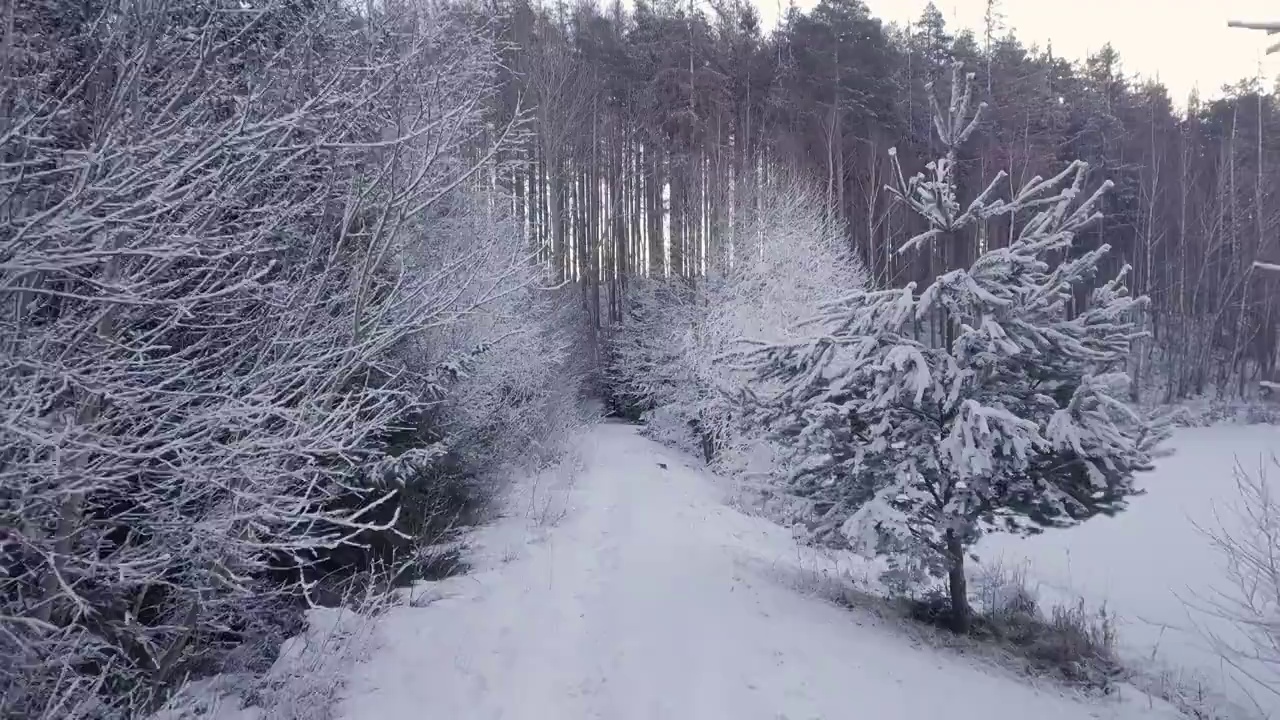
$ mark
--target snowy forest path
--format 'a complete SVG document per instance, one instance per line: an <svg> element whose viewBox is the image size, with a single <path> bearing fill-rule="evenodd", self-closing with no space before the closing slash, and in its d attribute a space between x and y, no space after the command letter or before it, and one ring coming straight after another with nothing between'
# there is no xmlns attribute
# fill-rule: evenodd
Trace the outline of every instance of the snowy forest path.
<svg viewBox="0 0 1280 720"><path fill-rule="evenodd" d="M1171 717L1135 699L1099 704L1028 685L959 657L918 646L866 613L853 612L796 591L800 553L786 530L725 506L718 489L688 457L640 437L634 427L605 423L583 438L584 466L571 490L565 516L541 538L494 568L438 583L437 598L425 607L396 607L379 621L378 644L347 681L338 717L353 720L585 719L762 720L866 717L880 719L935 717L992 720Z"/></svg>

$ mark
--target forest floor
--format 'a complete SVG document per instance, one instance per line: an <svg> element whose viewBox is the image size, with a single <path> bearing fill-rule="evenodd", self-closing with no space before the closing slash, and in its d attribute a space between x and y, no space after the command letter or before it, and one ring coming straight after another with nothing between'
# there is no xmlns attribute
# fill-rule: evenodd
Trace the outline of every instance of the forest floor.
<svg viewBox="0 0 1280 720"><path fill-rule="evenodd" d="M344 720L600 719L801 720L865 717L883 720L947 717L956 720L994 720L1180 717L1171 707L1124 684L1105 698L1085 696L1048 681L1033 681L1001 665L933 645L904 630L903 621L871 610L842 607L823 598L823 582L841 574L840 559L797 546L788 530L730 508L721 484L690 458L641 437L635 428L606 422L584 435L572 472L547 473L516 488L504 517L477 532L471 542L472 573L414 587L410 603L390 608L374 624L366 657L345 670L333 715Z"/></svg>

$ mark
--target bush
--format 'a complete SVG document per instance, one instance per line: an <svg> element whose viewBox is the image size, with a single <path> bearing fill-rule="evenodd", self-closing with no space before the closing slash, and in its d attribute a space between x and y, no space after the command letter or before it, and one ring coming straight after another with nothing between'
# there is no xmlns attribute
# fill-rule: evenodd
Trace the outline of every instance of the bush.
<svg viewBox="0 0 1280 720"><path fill-rule="evenodd" d="M1034 675L1049 676L1066 683L1109 692L1123 672L1115 654L1117 638L1114 617L1103 608L1093 612L1086 608L1083 599L1071 607L1053 606L1046 617L1033 590L1027 584L1025 570L1007 571L995 566L976 578L977 591L969 637L991 643L1026 661L1025 669ZM949 595L941 589L933 589L920 598L905 600L907 616L918 622L949 630L954 626Z"/></svg>
<svg viewBox="0 0 1280 720"><path fill-rule="evenodd" d="M574 416L578 399L566 316L553 314L525 238L476 187L498 147L488 146L486 103L495 94L500 57L491 31L449 5L210 1L195 3L52 0L15 6L12 73L0 79L12 132L0 135L6 230L0 237L0 470L0 692L5 716L28 718L125 718L153 709L179 681L234 666L261 668L277 640L296 632L305 601L342 591L334 577L423 559L450 527L468 520L498 464L514 461Z"/></svg>
<svg viewBox="0 0 1280 720"><path fill-rule="evenodd" d="M835 298L866 285L866 275L859 262L849 254L845 228L826 211L821 196L807 182L780 175L741 205L746 209L720 230L726 241L717 245L733 252L714 260L707 276L694 284L678 278L647 278L630 284L624 321L609 330L605 347L605 385L608 408L616 415L644 422L651 437L693 453L721 468L735 467L753 446L766 441L766 429L740 423L734 403L725 394L740 387L745 377L721 356L743 337L766 341L784 339L815 302ZM771 471L784 474L785 468L775 467Z"/></svg>
<svg viewBox="0 0 1280 720"><path fill-rule="evenodd" d="M1216 521L1216 527L1201 529L1224 563L1226 584L1213 589L1212 597L1198 599L1199 609L1225 622L1235 630L1234 637L1225 632L1197 628L1205 640L1229 666L1240 672L1240 686L1280 696L1280 454L1258 459L1256 469L1238 463L1234 471L1238 499Z"/></svg>

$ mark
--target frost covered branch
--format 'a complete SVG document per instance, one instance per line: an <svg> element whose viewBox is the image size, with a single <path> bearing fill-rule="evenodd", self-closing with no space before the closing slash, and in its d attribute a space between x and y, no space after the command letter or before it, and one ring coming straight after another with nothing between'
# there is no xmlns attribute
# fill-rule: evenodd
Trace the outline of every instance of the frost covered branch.
<svg viewBox="0 0 1280 720"><path fill-rule="evenodd" d="M1274 456L1260 461L1256 470L1250 471L1239 465L1234 469L1238 495L1229 515L1219 519L1218 527L1204 530L1206 535L1225 562L1229 587L1219 588L1208 602L1210 613L1229 622L1240 633L1237 639L1222 638L1220 634L1208 634L1209 641L1224 659L1262 687L1274 693L1280 693L1280 544L1280 495L1275 478L1280 471L1280 458Z"/></svg>
<svg viewBox="0 0 1280 720"><path fill-rule="evenodd" d="M819 194L804 182L783 175L757 191L760 195L743 203L753 210L724 230L732 240L712 272L693 289L679 282L649 281L634 284L626 323L609 340L609 380L615 401L646 419L650 431L662 439L697 451L707 459L731 462L757 433L737 425L732 401L725 393L741 386L746 378L729 359L741 337L785 339L815 300L833 299L865 284L866 276L857 260L848 254L843 227L824 211Z"/></svg>
<svg viewBox="0 0 1280 720"><path fill-rule="evenodd" d="M564 355L543 325L521 326L541 306L531 294L538 277L519 234L467 200L468 186L494 154L482 107L492 92L497 60L488 31L443 5L427 14L393 3L361 16L344 3L125 3L103 0L90 15L19 14L18 76L4 80L14 110L0 128L0 376L0 656L0 691L17 713L33 717L121 716L144 709L187 673L208 672L246 639L270 633L289 597L311 593L324 562L365 552L376 537L401 535L403 497L418 474L467 449L469 420L447 412L445 397L468 388L466 358L519 336L539 349L526 380L490 372L488 377L524 392ZM44 37L84 44L73 56L46 53ZM449 432L424 433L429 420Z"/></svg>

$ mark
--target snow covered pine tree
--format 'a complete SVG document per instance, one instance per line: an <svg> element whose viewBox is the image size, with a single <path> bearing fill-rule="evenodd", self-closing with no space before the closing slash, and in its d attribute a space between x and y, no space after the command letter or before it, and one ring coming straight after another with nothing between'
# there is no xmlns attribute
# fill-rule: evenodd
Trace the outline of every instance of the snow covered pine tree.
<svg viewBox="0 0 1280 720"><path fill-rule="evenodd" d="M907 182L894 159L899 188L889 188L928 222L928 230L909 240L898 252L935 242L958 243L996 216L1026 217L1008 246L983 252L969 268L946 271L921 293L913 283L901 289L866 290L820 306L820 314L806 322L810 339L785 343L745 342L742 359L755 376L743 398L758 416L810 457L800 469L825 473L851 495L871 496L844 522L843 533L858 551L924 559L933 576L947 575L953 628L964 633L970 626L964 563L968 548L987 530L1035 533L1043 527L1060 527L1124 508L1126 497L1136 494L1133 472L1147 468L1169 425L1161 419L1145 417L1125 402L1128 378L1122 367L1138 330L1133 320L1147 299L1131 297L1122 283L1127 267L1080 303L1072 292L1093 280L1109 247L1072 254L1074 236L1099 217L1098 205L1110 182L1087 197L1082 194L1087 166L1077 160L1052 179L1033 178L1010 200L992 199L1007 177L1003 172L964 210L957 200L953 170L957 149L975 129L983 105L968 119L972 76L962 77L956 66L950 106L945 113L934 102L935 128L947 154ZM939 333L927 333L929 323L941 325Z"/></svg>

